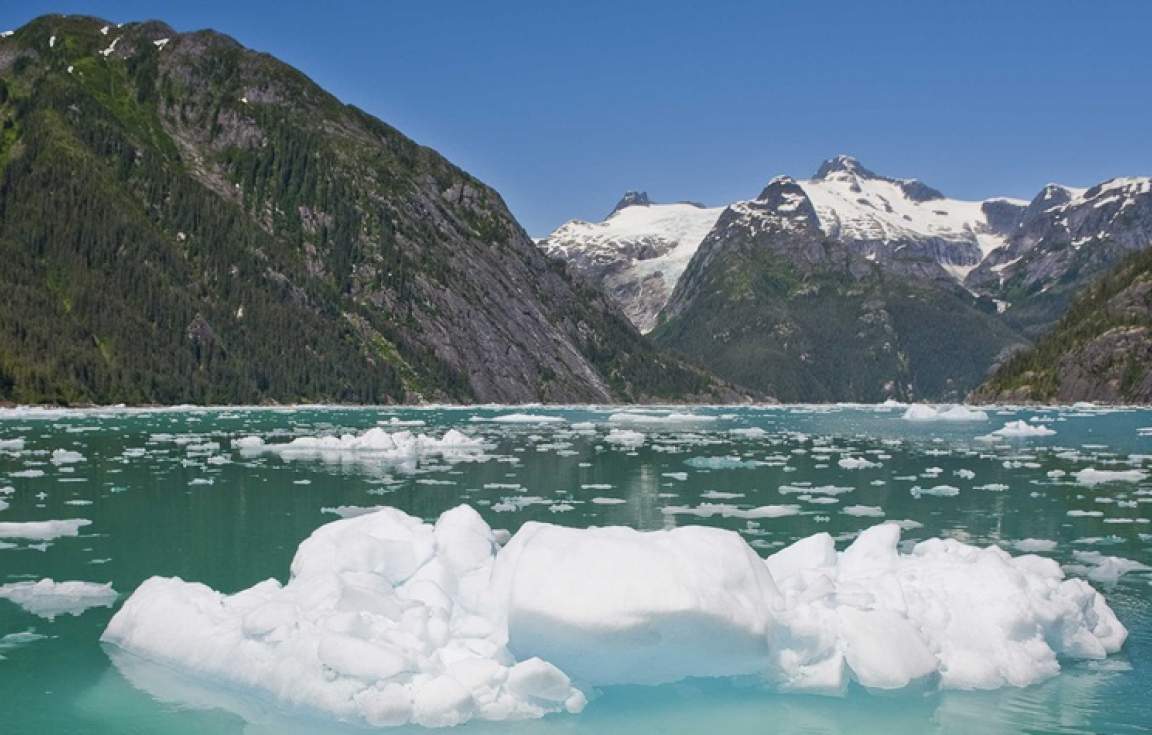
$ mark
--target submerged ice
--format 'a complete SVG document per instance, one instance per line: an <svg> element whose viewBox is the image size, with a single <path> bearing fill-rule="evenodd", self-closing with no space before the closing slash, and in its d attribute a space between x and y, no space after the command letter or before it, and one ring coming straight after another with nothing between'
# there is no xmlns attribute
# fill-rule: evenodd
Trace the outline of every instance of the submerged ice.
<svg viewBox="0 0 1152 735"><path fill-rule="evenodd" d="M1032 685L1059 672L1059 657L1100 659L1121 649L1127 634L1101 595L1082 579L1067 579L1056 561L948 540L926 540L901 553L899 525L885 523L865 530L842 552L829 534L815 534L762 560L737 533L699 525L645 532L623 527L575 528L528 522L501 548L496 534L471 507L459 505L430 524L389 507L319 527L297 550L286 585L270 579L230 596L181 579L152 577L136 590L109 623L102 639L140 657L246 690L272 695L289 708L321 711L346 721L376 725L453 725L472 719L504 720L580 711L593 687L617 684L659 684L691 677L755 676L776 690L837 693L853 682L873 689L897 689L916 683L955 690Z"/></svg>

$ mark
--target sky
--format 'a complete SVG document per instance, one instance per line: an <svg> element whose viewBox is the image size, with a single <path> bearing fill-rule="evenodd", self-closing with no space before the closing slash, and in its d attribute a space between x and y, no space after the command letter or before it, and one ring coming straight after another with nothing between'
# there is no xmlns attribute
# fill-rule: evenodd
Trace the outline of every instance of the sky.
<svg viewBox="0 0 1152 735"><path fill-rule="evenodd" d="M601 220L626 189L646 190L654 201L693 200L713 205L753 197L775 174L810 177L822 159L847 152L881 175L920 178L952 197L974 199L997 195L1030 198L1049 181L1084 187L1117 175L1152 175L1152 57L1147 31L1152 27L1152 2L1107 0L913 1L605 2L518 2L228 0L165 2L137 0L11 0L0 4L0 31L49 12L82 13L120 22L157 18L182 31L211 27L296 66L335 95L376 115L495 187L530 233L541 236L570 218Z"/></svg>

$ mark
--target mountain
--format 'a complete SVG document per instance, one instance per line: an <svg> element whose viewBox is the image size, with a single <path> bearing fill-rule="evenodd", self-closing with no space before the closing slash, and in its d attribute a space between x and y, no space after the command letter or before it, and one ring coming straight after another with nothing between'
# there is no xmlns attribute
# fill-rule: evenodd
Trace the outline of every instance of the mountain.
<svg viewBox="0 0 1152 735"><path fill-rule="evenodd" d="M1152 179L1118 178L1085 190L1050 185L1030 202L1000 197L977 201L953 200L921 181L880 176L849 155L825 160L810 180L776 179L757 199L696 211L698 228L688 230L667 224L677 204L619 208L602 223L569 222L541 242L544 251L601 287L654 340L725 377L789 400L870 400L886 398L958 399L981 382L991 368L1047 330L1064 311L1072 295L1127 254L1152 244ZM704 236L704 211L715 224Z"/></svg>
<svg viewBox="0 0 1152 735"><path fill-rule="evenodd" d="M1094 401L1112 403L1152 403L1152 249L1145 249L1128 257L1082 292L1065 315L1048 334L1038 340L1034 348L1013 357L972 395L973 400L984 402L1059 402Z"/></svg>
<svg viewBox="0 0 1152 735"><path fill-rule="evenodd" d="M1005 246L991 253L966 277L967 287L996 299L1001 303L1006 321L1030 337L1042 334L1064 313L1075 294L1130 253L1147 248L1152 241L1152 178L1144 177L1114 178L1085 190L1050 184L1016 215Z"/></svg>
<svg viewBox="0 0 1152 735"><path fill-rule="evenodd" d="M646 195L628 192L603 222L592 223L578 220L569 221L538 244L548 256L566 262L570 268L598 285L643 333L655 327L657 315L667 302L677 282L702 239L713 227L724 208L708 208L690 203L652 204Z"/></svg>
<svg viewBox="0 0 1152 735"><path fill-rule="evenodd" d="M332 97L295 69L212 31L178 33L158 21L119 26L87 17L45 16L0 39L0 318L0 401L39 402L225 403L275 401L592 401L732 398L735 393L652 347L604 296L540 253L491 188L377 119Z"/></svg>
<svg viewBox="0 0 1152 735"><path fill-rule="evenodd" d="M982 303L953 280L932 272L938 265L918 249L893 248L881 256L877 250L862 252L858 244L829 237L822 227L819 212L803 185L785 176L773 180L755 200L729 205L700 245L662 313L662 323L651 333L655 341L731 380L791 401L879 401L888 398L960 398L983 377L989 364L1021 343L1017 335L999 322L991 301Z"/></svg>
<svg viewBox="0 0 1152 735"><path fill-rule="evenodd" d="M1017 220L997 216L1005 207L1023 210L1026 203L1002 199L973 202L950 199L916 179L892 179L873 173L853 157L842 155L823 162L812 179L795 182L814 205L821 231L863 257L897 268L909 268L921 277L960 281L991 251L1002 246ZM642 207L633 206L630 191L604 222L569 221L539 243L548 256L567 262L572 269L601 286L643 332L651 331L685 267L725 207L708 208L686 204L650 204L645 195Z"/></svg>

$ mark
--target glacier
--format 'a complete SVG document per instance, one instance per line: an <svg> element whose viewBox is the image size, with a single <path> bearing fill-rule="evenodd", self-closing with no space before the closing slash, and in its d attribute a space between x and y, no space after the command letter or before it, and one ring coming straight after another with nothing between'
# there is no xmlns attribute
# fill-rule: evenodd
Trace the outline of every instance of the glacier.
<svg viewBox="0 0 1152 735"><path fill-rule="evenodd" d="M529 521L504 543L472 507L462 504L429 523L389 507L318 527L297 549L287 584L271 578L232 595L177 578L151 577L137 588L110 621L102 637L116 657L123 654L278 701L287 711L319 712L353 724L449 726L474 719L509 720L580 711L598 687L620 684L661 684L693 677L747 677L772 690L837 694L854 684L876 691L906 688L979 689L1030 685L1058 674L1061 658L1101 659L1122 649L1127 633L1102 596L1082 579L1068 578L1054 560L935 538L901 551L899 524L885 523L865 530L841 552L827 533L815 534L762 559L737 533L703 525L644 532L625 527L571 528Z"/></svg>

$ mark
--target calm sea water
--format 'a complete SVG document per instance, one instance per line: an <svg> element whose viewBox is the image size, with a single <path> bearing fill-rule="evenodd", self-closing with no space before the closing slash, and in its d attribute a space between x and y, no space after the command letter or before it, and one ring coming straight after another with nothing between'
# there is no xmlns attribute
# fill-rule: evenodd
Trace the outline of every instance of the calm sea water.
<svg viewBox="0 0 1152 735"><path fill-rule="evenodd" d="M459 502L473 503L494 527L515 530L528 519L579 526L617 524L653 529L692 522L737 529L764 555L800 537L826 530L846 543L861 529L881 520L842 513L850 505L879 506L887 519L922 523L904 534L907 540L949 535L973 543L1011 545L1025 538L1057 541L1049 556L1071 566L1076 551L1096 551L1152 565L1152 481L1083 487L1069 476L1080 469L1152 468L1152 410L992 410L986 423L905 422L899 410L864 407L696 408L692 413L712 420L666 418L673 409L647 411L664 420L610 422L611 408L431 408L388 410L303 407L291 409L201 409L72 411L0 410L0 440L25 439L22 451L0 451L0 487L12 486L0 522L76 518L92 520L79 537L58 539L45 546L17 540L0 546L0 584L42 578L111 582L123 597L150 575L178 576L232 592L272 576L284 580L296 545L319 525L337 518L324 508L389 504L430 520ZM533 722L470 724L456 731L467 733L926 733L1115 733L1152 731L1152 576L1136 571L1100 587L1131 634L1123 653L1104 662L1067 663L1061 675L1037 687L981 692L904 692L882 696L852 689L842 698L780 695L720 681L605 689L579 716L559 715ZM329 722L286 719L271 702L242 697L104 648L98 640L114 609L98 608L48 621L0 599L0 695L0 733L212 733L355 732ZM451 427L485 439L495 447L483 462L388 464L372 458L285 458L234 451L230 440L255 433L270 441L367 429L388 421L424 422L409 429L438 436ZM667 508L710 502L737 505L799 504L800 515L755 521L671 514ZM1058 433L1052 436L991 442L977 439L1011 420L1035 417ZM804 484L854 487L831 505L807 502ZM634 449L604 441L611 427L643 432L645 444ZM845 470L836 463L845 450L881 463L875 468ZM488 420L513 412L561 418L551 423L499 423ZM913 496L910 487L958 486L955 497ZM59 448L81 453L83 461L54 465L50 454ZM751 467L724 467L715 457L766 461ZM731 431L762 428L762 436Z"/></svg>

